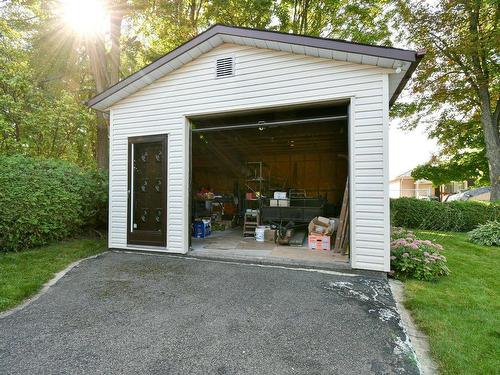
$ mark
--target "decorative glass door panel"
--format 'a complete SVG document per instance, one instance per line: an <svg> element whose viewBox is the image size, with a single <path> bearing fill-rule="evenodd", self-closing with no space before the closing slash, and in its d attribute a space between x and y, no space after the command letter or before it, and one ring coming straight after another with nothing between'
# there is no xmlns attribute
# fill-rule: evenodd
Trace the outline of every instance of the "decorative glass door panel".
<svg viewBox="0 0 500 375"><path fill-rule="evenodd" d="M166 175L167 136L149 136L145 137L129 138L129 177L128 186L129 190L128 219L128 243L156 246L166 246L166 204L167 200Z"/></svg>

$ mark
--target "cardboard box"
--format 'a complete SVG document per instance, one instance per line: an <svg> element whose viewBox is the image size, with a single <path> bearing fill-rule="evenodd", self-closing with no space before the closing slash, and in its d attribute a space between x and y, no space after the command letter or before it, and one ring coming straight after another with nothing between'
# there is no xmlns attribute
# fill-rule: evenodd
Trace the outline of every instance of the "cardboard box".
<svg viewBox="0 0 500 375"><path fill-rule="evenodd" d="M308 225L309 234L330 235L331 235L333 231L333 227L330 226L330 219L323 217L319 216L310 221L309 226Z"/></svg>
<svg viewBox="0 0 500 375"><path fill-rule="evenodd" d="M289 207L290 205L290 200L288 199L270 199L270 207Z"/></svg>
<svg viewBox="0 0 500 375"><path fill-rule="evenodd" d="M286 199L287 197L287 193L285 192L280 192L276 191L278 192L274 192L273 198L276 199Z"/></svg>
<svg viewBox="0 0 500 375"><path fill-rule="evenodd" d="M323 235L311 234L308 237L308 245L309 249L314 250L328 250L328 252L331 248L331 237L327 235Z"/></svg>
<svg viewBox="0 0 500 375"><path fill-rule="evenodd" d="M288 199L278 199L277 202L278 202L278 206L281 207L289 207L290 205L290 200Z"/></svg>
<svg viewBox="0 0 500 375"><path fill-rule="evenodd" d="M274 229L266 229L264 232L264 241L269 242L275 242L277 234L277 231Z"/></svg>

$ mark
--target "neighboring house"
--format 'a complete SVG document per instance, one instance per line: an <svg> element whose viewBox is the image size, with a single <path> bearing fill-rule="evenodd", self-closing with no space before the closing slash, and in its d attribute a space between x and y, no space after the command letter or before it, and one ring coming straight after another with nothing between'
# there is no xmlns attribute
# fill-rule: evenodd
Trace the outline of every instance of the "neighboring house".
<svg viewBox="0 0 500 375"><path fill-rule="evenodd" d="M109 247L132 250L145 250L186 254L190 245L191 197L196 187L191 187L193 145L201 139L210 146L208 134L220 135L227 148L221 159L227 164L234 155L227 150L239 145L247 150L259 149L259 139L269 148L280 139L274 137L232 140L230 129L247 129L247 133L283 128L282 136L302 134L300 138L287 140L286 157L279 162L288 167L291 159L301 148L311 150L305 155L315 159L293 172L298 180L303 173L314 173L315 178L307 178L308 182L320 184L322 180L332 177L330 190L342 195L346 174L349 178L350 264L352 268L383 271L390 271L390 245L388 143L389 108L397 98L423 55L415 51L259 30L216 25L90 100L89 104L92 108L110 113L109 224ZM332 144L341 143L346 151L333 160L320 144L321 134L312 132L325 122L340 127ZM213 147L213 156L224 151L221 147ZM323 154L322 165L315 162ZM200 161L210 163L208 157Z"/></svg>
<svg viewBox="0 0 500 375"><path fill-rule="evenodd" d="M411 170L396 177L390 181L390 198L411 197L425 199L441 196L441 200L445 200L450 196L466 191L469 185L467 181L459 182L452 182L436 187L433 186L432 182L424 179L416 180L411 176Z"/></svg>
<svg viewBox="0 0 500 375"><path fill-rule="evenodd" d="M390 197L393 198L407 197L424 198L429 198L435 196L435 189L432 184L432 182L424 179L419 180L415 180L411 175L411 170L396 177L390 181Z"/></svg>

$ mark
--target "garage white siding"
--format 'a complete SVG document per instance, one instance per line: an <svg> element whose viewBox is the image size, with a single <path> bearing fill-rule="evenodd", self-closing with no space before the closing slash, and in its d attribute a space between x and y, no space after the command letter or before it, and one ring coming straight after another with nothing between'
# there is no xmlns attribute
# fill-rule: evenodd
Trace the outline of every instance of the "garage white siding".
<svg viewBox="0 0 500 375"><path fill-rule="evenodd" d="M230 44L222 44L117 103L111 107L110 156L110 211L109 246L113 248L136 248L127 245L127 153L128 137L143 135L168 134L168 167L167 246L163 251L184 253L188 250L189 230L188 226L189 136L186 116L246 109L270 107L347 98L352 100L350 124L352 215L352 268L389 271L389 230L387 140L388 114L388 71L378 67L252 47ZM231 56L235 58L235 76L215 79L215 58Z"/></svg>

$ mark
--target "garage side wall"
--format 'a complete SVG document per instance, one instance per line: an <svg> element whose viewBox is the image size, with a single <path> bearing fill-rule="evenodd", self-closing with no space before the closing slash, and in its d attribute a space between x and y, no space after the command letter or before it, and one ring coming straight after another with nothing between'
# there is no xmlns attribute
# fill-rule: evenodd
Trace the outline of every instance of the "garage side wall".
<svg viewBox="0 0 500 375"><path fill-rule="evenodd" d="M232 44L224 44L215 48L119 102L111 108L110 155L110 192L109 247L131 249L138 248L127 245L127 137L161 134L168 134L168 163L167 248L157 250L184 254L188 249L189 231L188 227L189 133L186 116L193 115L342 99L352 99L350 123L352 203L352 268L387 271L389 262L388 243L389 228L387 162L387 135L388 99L387 71L377 67ZM215 58L231 56L235 58L235 76L215 79Z"/></svg>

